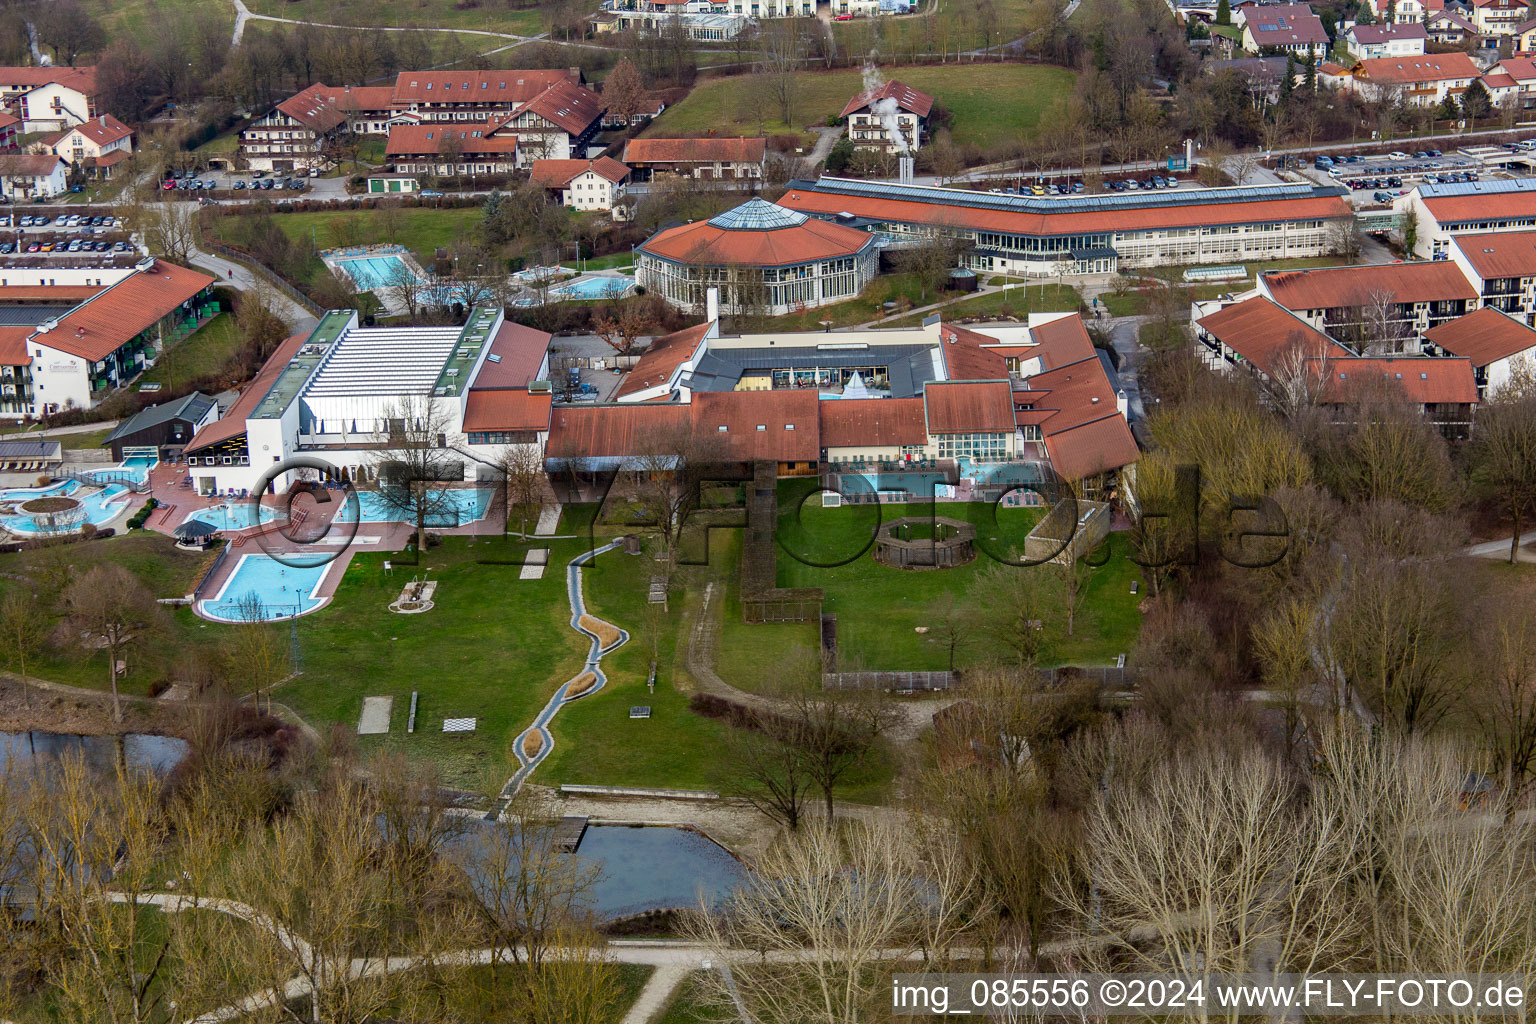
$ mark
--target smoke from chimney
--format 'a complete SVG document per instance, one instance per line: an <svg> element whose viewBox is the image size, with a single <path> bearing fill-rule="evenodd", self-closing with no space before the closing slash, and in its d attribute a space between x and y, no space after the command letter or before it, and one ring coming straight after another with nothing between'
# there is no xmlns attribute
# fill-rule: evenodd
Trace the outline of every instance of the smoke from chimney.
<svg viewBox="0 0 1536 1024"><path fill-rule="evenodd" d="M901 106L894 98L886 97L872 103L870 109L886 129L889 138L896 147L899 155L908 156L910 151L896 119ZM873 52L861 70L865 95L874 95L886 84L874 63Z"/></svg>

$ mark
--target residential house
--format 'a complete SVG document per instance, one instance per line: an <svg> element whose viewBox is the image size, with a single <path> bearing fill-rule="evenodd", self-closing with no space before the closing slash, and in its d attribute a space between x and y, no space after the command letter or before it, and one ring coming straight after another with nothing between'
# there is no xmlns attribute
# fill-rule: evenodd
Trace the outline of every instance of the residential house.
<svg viewBox="0 0 1536 1024"><path fill-rule="evenodd" d="M334 100L336 91L325 85L317 83L278 104L273 110L241 131L239 153L253 170L306 170L323 164L327 145L346 125L347 115Z"/></svg>
<svg viewBox="0 0 1536 1024"><path fill-rule="evenodd" d="M1497 392L1517 372L1528 374L1536 371L1536 332L1523 321L1492 307L1485 307L1474 312L1436 328L1426 334L1426 352L1468 359L1472 366L1480 396L1485 398Z"/></svg>
<svg viewBox="0 0 1536 1024"><path fill-rule="evenodd" d="M599 130L606 107L598 94L567 81L560 81L544 90L500 121L497 131L502 134L515 133L519 141L520 167L526 168L535 159L563 159L584 158L589 145Z"/></svg>
<svg viewBox="0 0 1536 1024"><path fill-rule="evenodd" d="M622 162L632 169L633 181L651 181L658 175L676 175L705 180L736 182L752 185L762 182L766 156L766 141L761 138L707 138L685 139L639 138L626 141Z"/></svg>
<svg viewBox="0 0 1536 1024"><path fill-rule="evenodd" d="M1525 0L1472 0L1471 21L1482 35L1490 37L1514 36L1517 28L1529 18L1531 5Z"/></svg>
<svg viewBox="0 0 1536 1024"><path fill-rule="evenodd" d="M1280 4L1276 5L1246 5L1240 8L1243 49L1253 53L1280 51L1293 53L1308 61L1326 54L1329 44L1328 36L1320 18L1306 4Z"/></svg>
<svg viewBox="0 0 1536 1024"><path fill-rule="evenodd" d="M114 169L132 154L133 131L110 115L104 114L61 132L46 136L39 142L42 148L62 158L72 171L104 178L110 177Z"/></svg>
<svg viewBox="0 0 1536 1024"><path fill-rule="evenodd" d="M397 125L391 129L386 146L386 160L400 173L452 177L468 177L476 175L509 175L519 167L519 137L498 124L463 125L436 123Z"/></svg>
<svg viewBox="0 0 1536 1024"><path fill-rule="evenodd" d="M1502 233L1464 234L1450 238L1446 263L1459 269L1471 284L1482 306L1495 308L1530 323L1536 311L1536 230L1528 229Z"/></svg>
<svg viewBox="0 0 1536 1024"><path fill-rule="evenodd" d="M4 111L0 111L0 150L13 149L17 147L19 139L22 133L21 127L22 123L21 119Z"/></svg>
<svg viewBox="0 0 1536 1024"><path fill-rule="evenodd" d="M1488 86L1488 79L1503 75L1513 80L1515 90L1514 94L1522 109L1536 108L1536 61L1531 57L1523 56L1504 59L1495 64L1484 77L1484 85Z"/></svg>
<svg viewBox="0 0 1536 1024"><path fill-rule="evenodd" d="M855 147L879 149L889 153L914 152L920 148L927 134L928 119L934 103L933 97L897 81L890 81L877 88L860 93L848 101L840 116L847 121L847 134Z"/></svg>
<svg viewBox="0 0 1536 1024"><path fill-rule="evenodd" d="M561 204L580 211L614 211L621 208L617 203L624 193L624 187L631 170L617 160L604 156L596 159L582 160L539 159L532 162L530 173L531 180L556 193Z"/></svg>
<svg viewBox="0 0 1536 1024"><path fill-rule="evenodd" d="M1420 107L1438 105L1448 96L1458 99L1472 81L1480 77L1481 71L1466 53L1457 53L1363 60L1341 73L1323 73L1319 80L1325 85L1357 92L1369 100L1396 97L1406 104Z"/></svg>
<svg viewBox="0 0 1536 1024"><path fill-rule="evenodd" d="M1437 43L1458 45L1477 35L1476 25L1459 13L1447 10L1441 10L1430 14L1424 23L1429 39Z"/></svg>
<svg viewBox="0 0 1536 1024"><path fill-rule="evenodd" d="M81 123L95 116L96 67L50 67L0 67L0 102L22 120L24 133L60 131L72 125Z"/></svg>
<svg viewBox="0 0 1536 1024"><path fill-rule="evenodd" d="M397 113L393 103L393 86L365 86L361 87L345 87L330 91L329 98L332 105L344 115L349 129L353 134L387 135L392 124L396 122Z"/></svg>
<svg viewBox="0 0 1536 1024"><path fill-rule="evenodd" d="M52 153L38 154L0 153L0 195L11 201L60 195L67 190L67 166L62 158Z"/></svg>
<svg viewBox="0 0 1536 1024"><path fill-rule="evenodd" d="M1525 21L1516 26L1512 33L1513 39L1513 48L1516 53L1529 53L1536 49L1536 17Z"/></svg>
<svg viewBox="0 0 1536 1024"><path fill-rule="evenodd" d="M187 396L162 404L150 405L117 425L103 440L102 445L110 449L114 459L120 462L125 456L124 449L153 449L161 460L177 459L199 429L218 420L218 403L210 396L195 391Z"/></svg>
<svg viewBox="0 0 1536 1024"><path fill-rule="evenodd" d="M1421 24L1360 25L1356 24L1344 35L1348 51L1356 60L1423 55L1428 36L1425 27Z"/></svg>
<svg viewBox="0 0 1536 1024"><path fill-rule="evenodd" d="M1445 0L1368 0L1375 23L1415 24L1424 22L1430 17L1445 10Z"/></svg>

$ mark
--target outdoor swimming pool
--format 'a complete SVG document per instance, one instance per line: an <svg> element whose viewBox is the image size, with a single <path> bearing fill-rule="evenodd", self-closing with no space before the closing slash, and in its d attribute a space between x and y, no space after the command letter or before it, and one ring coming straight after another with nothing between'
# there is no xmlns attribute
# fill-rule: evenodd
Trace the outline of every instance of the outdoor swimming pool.
<svg viewBox="0 0 1536 1024"><path fill-rule="evenodd" d="M160 461L154 456L136 456L128 456L117 466L106 469L91 471L88 475L99 482L122 482L143 483L148 477L150 470Z"/></svg>
<svg viewBox="0 0 1536 1024"><path fill-rule="evenodd" d="M550 290L550 295L557 298L583 300L614 299L620 298L632 288L633 283L624 279L605 277L595 277L576 281Z"/></svg>
<svg viewBox="0 0 1536 1024"><path fill-rule="evenodd" d="M447 504L438 516L429 517L428 525L440 528L462 525L484 517L493 493L490 489L449 489ZM244 499L196 511L187 516L185 521L197 520L226 531L238 531L255 525L256 505L254 499ZM391 506L376 491L359 491L355 518L351 512L351 503L344 504L332 523L362 523L402 521L408 518L407 514ZM278 508L263 503L260 507L259 520L262 524L274 521L278 516ZM295 504L299 508L310 499L298 498ZM341 492L332 492L336 500L342 500Z"/></svg>
<svg viewBox="0 0 1536 1024"><path fill-rule="evenodd" d="M198 610L205 617L219 621L232 622L249 621L241 604L253 594L259 603L259 617L263 620L282 619L310 613L326 602L316 594L330 564L312 567L298 567L284 564L262 554L241 555L234 570L214 597L199 602Z"/></svg>
<svg viewBox="0 0 1536 1024"><path fill-rule="evenodd" d="M370 290L398 285L402 281L419 281L414 271L400 255L390 255L350 258L336 261L338 266L352 276L360 290Z"/></svg>
<svg viewBox="0 0 1536 1024"><path fill-rule="evenodd" d="M9 511L0 511L0 527L15 534L30 536L49 533L75 532L86 522L99 527L121 515L128 508L128 488L121 483L110 483L99 490L92 489L91 493L77 498L84 507L84 518L67 527L53 528L38 525L33 516L14 510L23 502L42 497L76 497L80 489L90 487L75 480L69 480L41 488L15 488L0 490L0 504L13 503Z"/></svg>

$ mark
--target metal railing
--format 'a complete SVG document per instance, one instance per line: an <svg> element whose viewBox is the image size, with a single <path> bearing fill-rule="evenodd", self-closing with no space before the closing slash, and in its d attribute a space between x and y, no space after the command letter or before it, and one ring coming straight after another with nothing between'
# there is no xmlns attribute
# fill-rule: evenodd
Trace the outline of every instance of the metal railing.
<svg viewBox="0 0 1536 1024"><path fill-rule="evenodd" d="M239 264L281 292L290 299L315 316L321 316L325 311L316 303L268 268L256 261L248 254L216 242L204 240L198 246L202 250Z"/></svg>

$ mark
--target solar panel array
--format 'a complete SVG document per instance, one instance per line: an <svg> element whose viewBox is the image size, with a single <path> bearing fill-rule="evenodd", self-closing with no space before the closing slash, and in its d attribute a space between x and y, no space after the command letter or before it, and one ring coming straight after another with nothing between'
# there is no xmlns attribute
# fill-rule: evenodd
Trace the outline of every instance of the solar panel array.
<svg viewBox="0 0 1536 1024"><path fill-rule="evenodd" d="M1536 178L1520 178L1516 179L1432 184L1427 183L1419 186L1420 197L1427 198L1462 196L1480 194L1505 194L1515 192L1536 192Z"/></svg>
<svg viewBox="0 0 1536 1024"><path fill-rule="evenodd" d="M350 331L334 344L321 365L312 375L304 390L305 398L381 397L405 394L425 394L435 383L444 364L458 342L460 331L458 327L435 328L413 327L357 329Z"/></svg>
<svg viewBox="0 0 1536 1024"><path fill-rule="evenodd" d="M1339 190L1322 189L1302 183L1181 190L1151 193L1120 193L1058 197L1039 197L952 189L930 186L823 177L815 182L791 181L788 187L790 194L799 189L821 193L879 199L925 202L1006 212L1040 214L1096 212L1177 206L1187 206L1309 198L1320 194L1333 195Z"/></svg>

